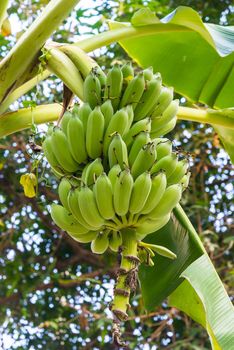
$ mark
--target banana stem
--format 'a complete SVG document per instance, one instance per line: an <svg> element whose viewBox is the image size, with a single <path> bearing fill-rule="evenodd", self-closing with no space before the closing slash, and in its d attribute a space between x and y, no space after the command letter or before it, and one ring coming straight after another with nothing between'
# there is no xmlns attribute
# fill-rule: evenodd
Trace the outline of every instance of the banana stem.
<svg viewBox="0 0 234 350"><path fill-rule="evenodd" d="M198 109L187 107L180 106L177 113L177 119L183 120L192 121L200 123L209 124L216 126L229 127L227 128L234 129L234 122L233 118L229 114L231 110L232 109L226 109L222 111L222 110L200 109Z"/></svg>
<svg viewBox="0 0 234 350"><path fill-rule="evenodd" d="M121 263L120 267L117 281L114 292L114 298L112 307L112 311L115 317L119 321L123 321L127 319L127 310L129 306L129 300L131 291L135 290L137 282L137 276L139 260L137 256L137 243L136 232L134 229L126 228L121 230L123 242L122 244Z"/></svg>
<svg viewBox="0 0 234 350"><path fill-rule="evenodd" d="M113 328L112 332L113 338L114 343L119 347L126 348L126 344L121 341L121 334L120 327L121 321L126 321L128 317L127 311L130 305L129 304L130 293L136 289L137 281L138 270L138 266L140 261L137 255L137 245L136 230L128 228L125 228L121 230L123 240L122 245L121 262L116 285L114 291L114 296L113 303L111 307L112 312L114 317L113 322Z"/></svg>

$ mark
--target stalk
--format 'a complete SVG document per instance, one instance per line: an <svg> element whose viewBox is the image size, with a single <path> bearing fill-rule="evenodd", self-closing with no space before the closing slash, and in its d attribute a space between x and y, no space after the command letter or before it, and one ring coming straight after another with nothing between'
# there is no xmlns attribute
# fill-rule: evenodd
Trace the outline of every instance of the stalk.
<svg viewBox="0 0 234 350"><path fill-rule="evenodd" d="M226 127L232 129L234 129L234 118L230 115L233 110L233 109L216 110L208 109L197 109L188 107L184 107L180 106L178 110L177 117L178 119L197 122L206 124L210 124L212 125Z"/></svg>
<svg viewBox="0 0 234 350"><path fill-rule="evenodd" d="M158 23L156 24L147 25L143 26L135 27L131 25L127 25L121 28L114 28L108 31L94 35L92 37L78 41L78 42L74 44L78 46L86 52L90 52L101 47L110 45L114 42L118 42L118 41L130 38L139 37L154 34L160 32L168 32L168 28L166 27L164 23ZM188 28L182 27L178 25L172 25L173 32L179 31L177 32L186 31L191 32L192 30Z"/></svg>
<svg viewBox="0 0 234 350"><path fill-rule="evenodd" d="M111 309L114 316L113 325L113 337L115 344L121 346L125 345L121 342L121 338L120 325L121 321L126 321L128 317L127 311L130 305L129 303L130 293L136 289L138 272L139 259L137 256L137 245L136 230L129 228L125 228L121 230L123 242L121 247L122 251L121 256L121 262L117 280L114 291L114 297Z"/></svg>
<svg viewBox="0 0 234 350"><path fill-rule="evenodd" d="M0 138L11 134L31 127L33 123L37 124L41 124L54 121L58 119L62 111L63 107L58 104L51 104L47 105L41 105L34 108L27 108L21 109L17 111L4 114L4 115L0 116Z"/></svg>

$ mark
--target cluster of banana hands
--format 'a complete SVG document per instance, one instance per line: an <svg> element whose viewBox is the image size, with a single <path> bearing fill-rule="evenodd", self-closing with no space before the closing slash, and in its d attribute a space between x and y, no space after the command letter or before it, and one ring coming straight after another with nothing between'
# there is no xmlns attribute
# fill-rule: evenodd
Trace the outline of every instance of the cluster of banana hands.
<svg viewBox="0 0 234 350"><path fill-rule="evenodd" d="M94 67L84 80L84 103L80 106L75 105L72 110L65 112L60 125L49 129L43 144L44 153L54 172L60 179L58 190L61 205L55 204L51 205L51 214L54 221L59 227L66 231L76 240L83 243L91 242L91 248L94 253L101 254L109 248L115 252L122 250L121 270L115 290L115 297L112 308L117 320L126 320L129 296L134 283L127 283L128 277L141 261L153 265L152 257L155 252L174 259L176 254L163 247L140 242L149 234L158 230L169 221L171 212L180 200L183 190L187 187L189 179L188 161L172 150L172 142L165 138L159 138L175 128L178 100L173 100L173 89L162 86L161 74L154 74L151 68L138 72L135 76L131 64L126 64L121 67L114 65L105 76L102 69ZM116 337L120 330L116 329ZM130 242L128 237L132 237Z"/></svg>

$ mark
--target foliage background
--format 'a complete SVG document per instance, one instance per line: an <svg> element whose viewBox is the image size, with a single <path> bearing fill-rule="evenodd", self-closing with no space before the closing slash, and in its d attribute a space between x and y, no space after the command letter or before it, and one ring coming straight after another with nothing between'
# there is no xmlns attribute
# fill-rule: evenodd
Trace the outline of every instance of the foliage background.
<svg viewBox="0 0 234 350"><path fill-rule="evenodd" d="M112 349L109 336L111 324L109 318L108 304L111 300L113 281L116 269L116 257L111 253L105 257L96 256L89 251L88 246L78 244L52 224L48 210L50 201L57 200L56 190L57 184L55 179L51 174L46 163L40 156L35 158L30 149L29 144L31 131L16 134L0 141L0 298L0 348L5 349L81 349ZM220 147L220 141L210 126L189 122L179 122L169 137L174 140L174 146L184 149L191 161L192 175L190 186L184 195L182 204L199 234L229 294L234 298L234 263L233 238L234 228L232 220L234 210L232 181L234 177L234 172L227 155ZM54 34L52 40L63 42L73 42L79 40L79 35L85 36L99 32L106 28L105 19L129 20L132 13L147 4L161 18L180 5L190 6L199 12L204 22L234 25L234 10L231 1L172 1L167 0L157 1L130 0L126 1L104 1L82 1ZM129 341L132 349L154 350L159 349L211 349L205 330L176 310L168 307L166 301L149 315L145 313L139 290L132 300L132 308L130 318L126 325L125 336ZM8 12L12 28L12 34L0 37L2 58L49 0L11 0ZM10 108L13 109L35 103L39 104L50 101L61 101L62 84L54 76L42 83ZM104 68L108 67L116 61L120 63L129 59L119 45L112 45L107 48L95 51L93 55ZM20 175L31 170L38 163L37 169L39 182L37 197L32 199L26 198L19 183ZM39 128L35 142L40 143L45 128ZM186 104L185 98L180 101Z"/></svg>

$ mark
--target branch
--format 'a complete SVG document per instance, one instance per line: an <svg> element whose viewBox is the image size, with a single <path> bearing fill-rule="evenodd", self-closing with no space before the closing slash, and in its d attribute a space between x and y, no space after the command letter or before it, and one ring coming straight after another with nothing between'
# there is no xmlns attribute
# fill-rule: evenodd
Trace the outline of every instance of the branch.
<svg viewBox="0 0 234 350"><path fill-rule="evenodd" d="M4 114L0 117L0 138L11 134L32 127L32 121L37 124L41 124L57 120L62 110L62 106L58 104L49 104L47 105L41 105L34 108L27 108L21 109L17 111ZM234 130L234 118L231 117L232 109L227 109L223 110L224 115L221 110L208 110L197 109L185 107L179 107L177 115L178 119L183 120L188 120L197 122L202 123L207 123L213 125L226 127Z"/></svg>
<svg viewBox="0 0 234 350"><path fill-rule="evenodd" d="M226 127L234 130L234 110L230 108L228 109L221 110L199 109L192 108L186 107L179 107L178 113L177 114L177 118L183 120L191 121L218 126Z"/></svg>
<svg viewBox="0 0 234 350"><path fill-rule="evenodd" d="M14 112L10 112L0 116L0 138L11 134L31 127L33 123L37 124L41 124L57 120L62 110L62 106L58 104L50 104L48 105L41 105L34 108L25 108Z"/></svg>
<svg viewBox="0 0 234 350"><path fill-rule="evenodd" d="M75 287L83 282L88 279L93 278L97 276L103 275L103 269L101 269L85 274L81 275L80 277L73 280L59 280L53 281L49 283L44 283L39 285L32 289L29 293L33 293L33 292L45 290L53 288L54 286L58 286L63 289ZM5 305L13 303L17 303L22 297L21 291L16 293L11 294L13 295L2 297L0 297L0 305ZM110 274L114 272L112 270L110 270Z"/></svg>
<svg viewBox="0 0 234 350"><path fill-rule="evenodd" d="M16 44L4 59L0 62L0 79L1 83L0 90L0 101L3 101L6 96L12 91L18 79L27 69L35 58L45 42L78 2L80 0L51 0L42 13L33 23L28 30L24 33Z"/></svg>
<svg viewBox="0 0 234 350"><path fill-rule="evenodd" d="M163 33L169 31L165 27L165 23L158 23L156 24L146 25L137 27L126 25L124 28L108 30L108 31L98 34L86 39L80 41L75 44L86 52L90 52L102 47L107 46L115 42L117 42L123 39L138 37L155 34L156 30L155 28L157 27L157 32L161 32ZM182 31L191 32L192 30L187 27L182 27L178 25L173 25L173 31L176 32L176 31L180 32Z"/></svg>

